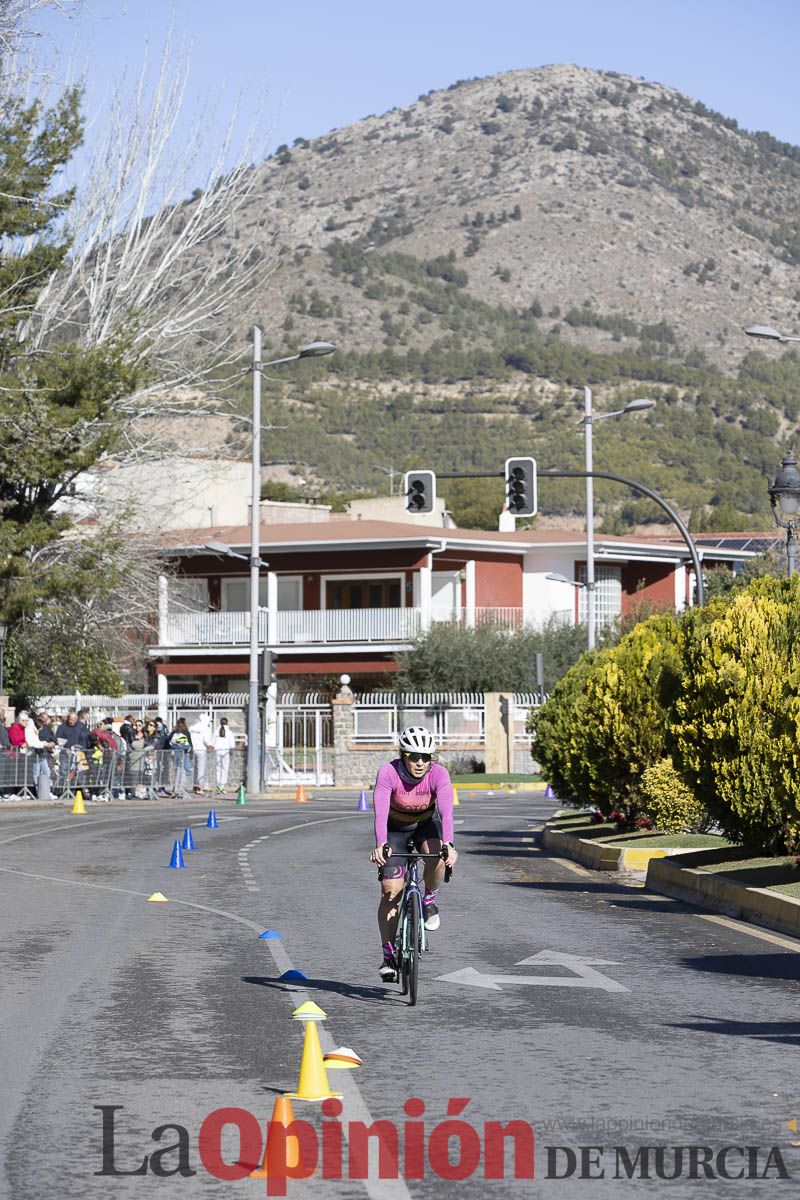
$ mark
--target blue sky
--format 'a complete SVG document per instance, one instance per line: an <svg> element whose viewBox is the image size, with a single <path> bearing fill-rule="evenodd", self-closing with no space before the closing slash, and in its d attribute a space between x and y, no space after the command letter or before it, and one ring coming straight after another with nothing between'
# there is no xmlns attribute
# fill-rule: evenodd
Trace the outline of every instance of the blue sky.
<svg viewBox="0 0 800 1200"><path fill-rule="evenodd" d="M87 69L88 113L99 116L113 80L124 72L137 76L148 46L157 57L172 18L178 39L192 48L188 113L216 101L219 123L241 93L247 111L255 111L266 92L264 125L271 130L271 148L300 136L313 137L363 117L413 102L420 93L466 78L563 61L640 76L680 89L752 130L765 129L785 141L800 143L800 105L798 101L800 10L795 0L538 0L345 0L280 4L268 0L86 0L78 20L66 20L51 12L39 20L53 51ZM210 145L220 133L212 119L209 130Z"/></svg>

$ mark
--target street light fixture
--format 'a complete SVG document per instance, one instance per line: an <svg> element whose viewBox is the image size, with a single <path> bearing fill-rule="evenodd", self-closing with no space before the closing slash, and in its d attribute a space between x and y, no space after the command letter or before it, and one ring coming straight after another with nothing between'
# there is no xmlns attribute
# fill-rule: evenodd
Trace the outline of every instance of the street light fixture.
<svg viewBox="0 0 800 1200"><path fill-rule="evenodd" d="M586 571L587 613L587 643L589 651L594 649L596 640L595 576L594 563L594 509L593 486L593 439L592 432L594 423L606 419L647 410L655 406L656 400L641 398L632 400L621 409L594 415L592 404L592 390L588 387L584 387L585 408L584 415L578 423L584 426L585 444L586 543L587 565Z"/></svg>
<svg viewBox="0 0 800 1200"><path fill-rule="evenodd" d="M791 451L783 460L781 468L777 474L774 482L768 489L774 518L777 525L787 530L787 573L789 577L797 572L797 530L800 523L800 472L795 454Z"/></svg>
<svg viewBox="0 0 800 1200"><path fill-rule="evenodd" d="M800 341L800 337L792 335L788 335L784 334L770 326L760 325L754 325L745 330L746 335L757 338L771 340L775 340L783 343Z"/></svg>
<svg viewBox="0 0 800 1200"><path fill-rule="evenodd" d="M394 467L388 467L378 464L374 464L371 470L378 470L384 472L389 477L390 497L393 497L394 479L396 473L397 473Z"/></svg>
<svg viewBox="0 0 800 1200"><path fill-rule="evenodd" d="M549 573L544 577L548 580L567 584L576 588L586 588L586 582L569 579L566 575L559 573Z"/></svg>
<svg viewBox="0 0 800 1200"><path fill-rule="evenodd" d="M258 632L259 569L262 564L259 556L260 542L260 524L259 517L261 458L261 374L268 368L305 358L325 356L335 352L335 344L325 341L314 341L303 346L297 353L265 362L261 362L262 332L260 327L253 326L253 355L250 367L253 377L252 400L251 528L249 601L250 607L249 685L248 690L247 765L247 787L253 793L259 790L258 657L259 653ZM246 556L233 555L242 558Z"/></svg>

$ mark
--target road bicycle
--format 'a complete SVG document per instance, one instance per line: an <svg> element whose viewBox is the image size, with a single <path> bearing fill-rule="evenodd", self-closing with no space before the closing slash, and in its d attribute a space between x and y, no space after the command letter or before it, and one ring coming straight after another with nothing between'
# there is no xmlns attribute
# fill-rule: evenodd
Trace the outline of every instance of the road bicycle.
<svg viewBox="0 0 800 1200"><path fill-rule="evenodd" d="M419 871L420 860L443 860L448 863L444 848L439 854L422 854L411 839L405 853L392 850L391 857L402 857L406 859L404 874L404 887L394 946L395 960L397 964L402 995L409 995L409 1005L416 1005L418 991L419 955L428 950L426 930L424 925L422 895L420 888ZM449 882L453 869L446 865L444 881ZM389 857L390 848L387 842L383 848L384 857Z"/></svg>

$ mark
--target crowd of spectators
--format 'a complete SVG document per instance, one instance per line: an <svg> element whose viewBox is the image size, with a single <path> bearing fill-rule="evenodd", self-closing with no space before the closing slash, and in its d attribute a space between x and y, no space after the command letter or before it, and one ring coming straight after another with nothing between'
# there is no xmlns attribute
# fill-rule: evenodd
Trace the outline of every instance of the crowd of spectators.
<svg viewBox="0 0 800 1200"><path fill-rule="evenodd" d="M71 709L62 718L45 711L34 713L20 711L9 725L0 709L0 794L15 795L22 791L34 792L40 799L50 799L53 793L69 794L81 788L88 799L182 797L187 791L224 793L229 788L232 756L238 748L237 738L224 716L214 725L208 713L201 713L191 725L181 716L171 730L160 717L103 716L91 722L89 709Z"/></svg>

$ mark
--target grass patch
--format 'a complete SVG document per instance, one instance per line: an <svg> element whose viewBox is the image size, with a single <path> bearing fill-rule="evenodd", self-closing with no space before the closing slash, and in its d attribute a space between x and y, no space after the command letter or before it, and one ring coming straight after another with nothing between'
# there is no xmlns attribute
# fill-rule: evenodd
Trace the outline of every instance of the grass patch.
<svg viewBox="0 0 800 1200"><path fill-rule="evenodd" d="M729 847L733 844L723 837L718 835L695 833L667 834L655 834L650 833L647 839L647 846L654 848L666 848L707 849L721 847ZM637 844L641 842L641 835L625 835L615 840L615 844Z"/></svg>
<svg viewBox="0 0 800 1200"><path fill-rule="evenodd" d="M730 858L701 865L699 869L709 873L720 874L747 887L766 888L800 899L800 869L794 865L794 856L759 857L741 858L741 850L734 850Z"/></svg>

